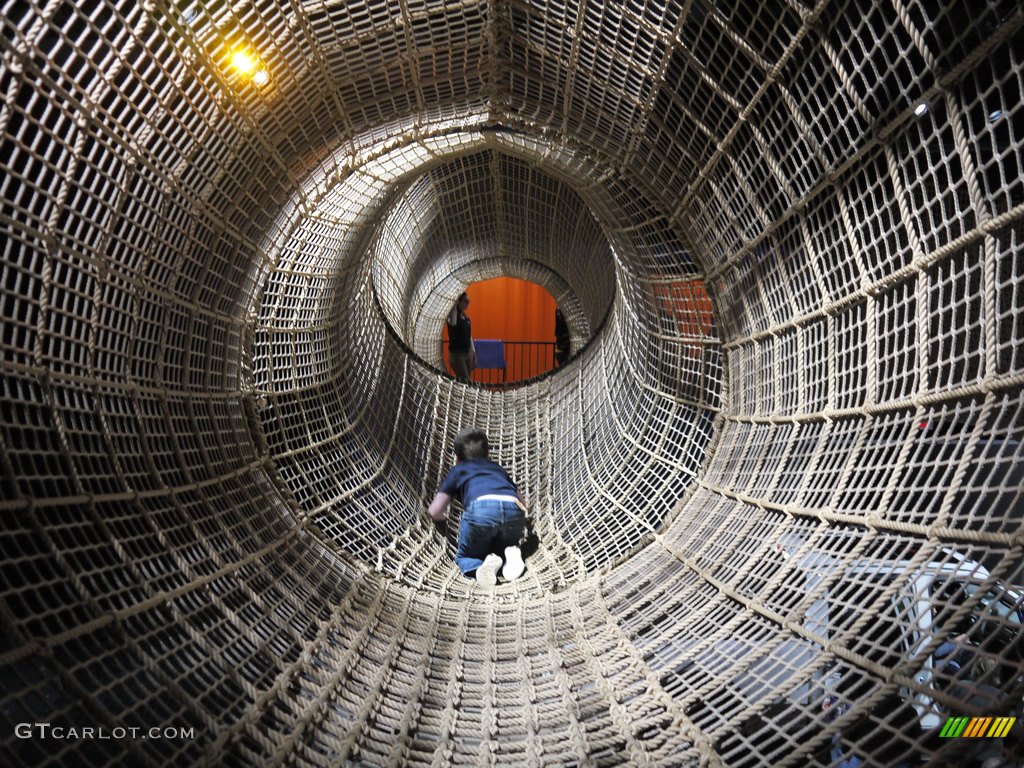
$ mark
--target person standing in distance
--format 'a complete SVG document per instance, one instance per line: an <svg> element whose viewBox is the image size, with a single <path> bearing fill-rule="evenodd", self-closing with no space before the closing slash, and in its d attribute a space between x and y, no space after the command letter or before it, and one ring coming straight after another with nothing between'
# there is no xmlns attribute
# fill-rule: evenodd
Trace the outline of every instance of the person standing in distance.
<svg viewBox="0 0 1024 768"><path fill-rule="evenodd" d="M555 324L554 328L555 342L555 361L558 367L563 367L571 353L571 340L569 328L562 312L560 308L556 307L555 312Z"/></svg>
<svg viewBox="0 0 1024 768"><path fill-rule="evenodd" d="M474 344L472 338L470 319L465 314L470 302L466 292L462 292L450 312L447 319L449 342L449 361L457 379L464 381L469 381L476 366L476 357Z"/></svg>

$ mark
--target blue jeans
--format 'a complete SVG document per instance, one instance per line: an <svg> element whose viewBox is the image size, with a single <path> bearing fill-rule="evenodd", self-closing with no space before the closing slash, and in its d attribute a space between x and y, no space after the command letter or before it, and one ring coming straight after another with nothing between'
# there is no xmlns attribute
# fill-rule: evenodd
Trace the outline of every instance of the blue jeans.
<svg viewBox="0 0 1024 768"><path fill-rule="evenodd" d="M455 561L461 572L468 577L476 571L488 554L503 552L505 547L522 545L527 533L527 522L525 514L515 502L484 499L476 499L466 507L462 515Z"/></svg>

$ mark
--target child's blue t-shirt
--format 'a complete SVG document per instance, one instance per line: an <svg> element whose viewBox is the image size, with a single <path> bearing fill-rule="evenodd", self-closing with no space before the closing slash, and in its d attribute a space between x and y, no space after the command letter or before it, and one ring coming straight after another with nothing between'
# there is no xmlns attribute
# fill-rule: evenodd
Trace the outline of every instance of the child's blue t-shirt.
<svg viewBox="0 0 1024 768"><path fill-rule="evenodd" d="M440 491L461 501L464 507L480 496L492 494L518 496L516 487L505 470L498 464L490 459L476 458L458 462L449 472L440 486Z"/></svg>

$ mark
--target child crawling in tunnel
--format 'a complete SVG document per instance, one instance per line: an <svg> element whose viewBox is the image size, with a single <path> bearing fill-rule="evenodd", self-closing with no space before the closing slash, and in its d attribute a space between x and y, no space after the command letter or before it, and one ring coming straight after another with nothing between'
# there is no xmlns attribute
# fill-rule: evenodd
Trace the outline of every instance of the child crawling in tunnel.
<svg viewBox="0 0 1024 768"><path fill-rule="evenodd" d="M489 446L486 434L480 429L464 428L456 436L453 448L458 461L444 479L428 510L429 516L435 521L445 520L448 505L453 497L461 501L463 509L455 560L464 576L474 576L483 588L495 587L499 571L508 582L518 579L525 569L521 548L527 534L526 509L513 482L506 471L489 457Z"/></svg>

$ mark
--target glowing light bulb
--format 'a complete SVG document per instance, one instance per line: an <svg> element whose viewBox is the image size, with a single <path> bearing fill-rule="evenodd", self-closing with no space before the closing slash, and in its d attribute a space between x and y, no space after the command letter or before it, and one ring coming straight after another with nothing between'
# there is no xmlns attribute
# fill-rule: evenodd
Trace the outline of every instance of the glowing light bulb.
<svg viewBox="0 0 1024 768"><path fill-rule="evenodd" d="M928 111L928 106L927 102L921 102L916 106L914 110L914 114L919 117L925 115Z"/></svg>
<svg viewBox="0 0 1024 768"><path fill-rule="evenodd" d="M234 69L239 73L243 75L249 75L256 69L256 63L254 59L250 54L243 50L237 50L232 54L231 63Z"/></svg>
<svg viewBox="0 0 1024 768"><path fill-rule="evenodd" d="M252 74L252 83L258 87L262 87L269 82L269 72L265 69L261 69Z"/></svg>

